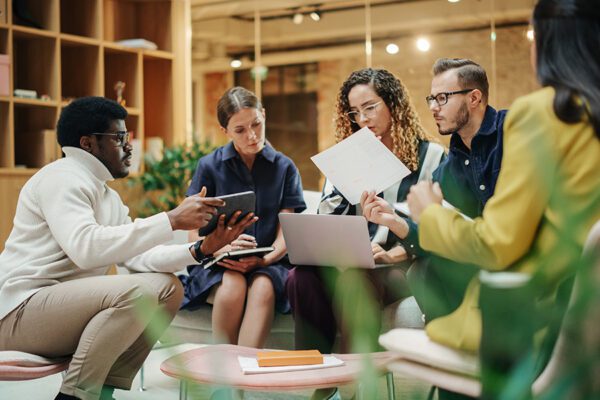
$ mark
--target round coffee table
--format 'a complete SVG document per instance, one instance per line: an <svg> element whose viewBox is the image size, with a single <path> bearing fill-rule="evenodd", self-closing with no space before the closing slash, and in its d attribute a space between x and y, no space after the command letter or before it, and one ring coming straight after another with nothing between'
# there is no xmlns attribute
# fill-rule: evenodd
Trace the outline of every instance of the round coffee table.
<svg viewBox="0 0 600 400"><path fill-rule="evenodd" d="M365 365L365 361L369 360L376 370L386 375L388 387L388 399L394 399L393 377L384 367L397 357L390 352L383 352L363 354L333 354L345 362L343 366L309 370L244 375L238 361L238 356L251 357L256 357L259 349L224 344L222 345L213 345L187 351L165 360L161 365L161 371L167 375L180 380L180 399L187 399L187 382L227 386L238 389L254 391L270 391L274 392L335 387L352 383L356 381Z"/></svg>

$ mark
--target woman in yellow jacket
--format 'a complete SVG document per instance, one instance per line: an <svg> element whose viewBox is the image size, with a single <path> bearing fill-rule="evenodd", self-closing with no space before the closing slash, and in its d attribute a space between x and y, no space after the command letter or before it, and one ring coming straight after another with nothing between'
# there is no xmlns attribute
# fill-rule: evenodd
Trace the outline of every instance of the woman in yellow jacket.
<svg viewBox="0 0 600 400"><path fill-rule="evenodd" d="M462 218L457 212L441 206L442 194L438 186L425 182L412 187L408 200L412 216L420 224L419 241L423 248L453 260L478 265L487 270L505 270L532 273L545 289L537 300L552 299L559 283L571 274L568 266L579 257L587 234L594 222L600 218L600 60L597 53L600 46L600 10L596 0L540 0L534 10L533 18L535 41L532 47L532 62L542 89L517 100L510 109L505 123L504 154L500 173L494 195L487 203L481 218L470 221ZM457 348L477 351L481 338L481 315L478 307L479 283L476 277L468 287L462 305L452 313L432 321L426 327L427 334L435 341Z"/></svg>

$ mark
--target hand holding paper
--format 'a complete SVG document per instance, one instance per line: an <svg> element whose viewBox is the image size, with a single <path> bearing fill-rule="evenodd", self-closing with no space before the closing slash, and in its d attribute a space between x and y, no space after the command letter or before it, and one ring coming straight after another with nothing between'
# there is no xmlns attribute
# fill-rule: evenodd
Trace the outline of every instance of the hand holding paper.
<svg viewBox="0 0 600 400"><path fill-rule="evenodd" d="M378 194L410 174L410 171L366 126L332 147L312 157L312 160L327 178L343 195L353 205L359 203L361 195L364 191L373 191Z"/></svg>

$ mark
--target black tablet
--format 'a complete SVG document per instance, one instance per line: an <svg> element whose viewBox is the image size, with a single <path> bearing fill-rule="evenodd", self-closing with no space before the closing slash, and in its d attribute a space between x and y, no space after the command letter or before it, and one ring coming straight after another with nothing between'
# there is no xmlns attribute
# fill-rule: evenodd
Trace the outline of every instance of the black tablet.
<svg viewBox="0 0 600 400"><path fill-rule="evenodd" d="M222 207L217 207L217 215L214 216L205 227L199 229L199 236L205 236L211 233L216 228L218 221L218 217L223 214L226 214L225 223L227 223L233 214L239 210L243 212L238 219L238 221L249 213L255 212L255 193L251 191L248 191L216 197L224 200L226 204Z"/></svg>

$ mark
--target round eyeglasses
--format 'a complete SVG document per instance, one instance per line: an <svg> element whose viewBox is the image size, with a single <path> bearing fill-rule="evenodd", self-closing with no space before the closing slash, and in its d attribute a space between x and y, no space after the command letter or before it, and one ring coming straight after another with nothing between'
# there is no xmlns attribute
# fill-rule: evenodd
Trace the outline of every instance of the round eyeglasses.
<svg viewBox="0 0 600 400"><path fill-rule="evenodd" d="M376 114L377 108L383 101L378 102L367 106L362 109L362 110L346 112L346 116L350 119L350 121L354 123L358 123L362 118L369 119L373 118Z"/></svg>
<svg viewBox="0 0 600 400"><path fill-rule="evenodd" d="M118 132L110 133L91 133L91 135L108 136L113 136L115 137L119 147L123 147L124 146L130 142L130 138L134 135L132 131L116 131Z"/></svg>
<svg viewBox="0 0 600 400"><path fill-rule="evenodd" d="M428 95L425 99L429 107L436 106L434 105L441 106L447 104L449 97L453 95L460 94L465 94L475 89L465 89L457 91L449 92L442 92L435 95Z"/></svg>

